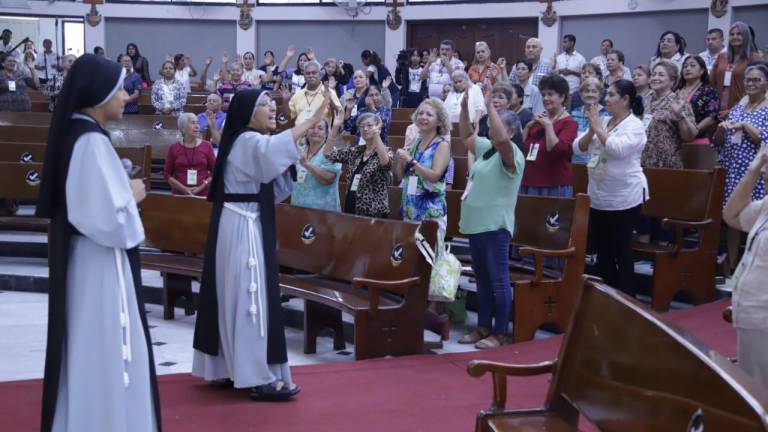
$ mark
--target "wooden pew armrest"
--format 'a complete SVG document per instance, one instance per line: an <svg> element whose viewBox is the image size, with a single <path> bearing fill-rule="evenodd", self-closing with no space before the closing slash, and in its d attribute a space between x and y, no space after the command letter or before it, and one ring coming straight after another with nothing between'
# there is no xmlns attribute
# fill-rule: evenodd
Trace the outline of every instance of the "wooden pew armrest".
<svg viewBox="0 0 768 432"><path fill-rule="evenodd" d="M714 222L710 218L700 221L687 221L665 218L661 221L661 227L665 229L673 229L675 232L675 242L672 249L672 254L673 256L677 254L683 246L684 242L685 229L701 229L708 226Z"/></svg>
<svg viewBox="0 0 768 432"><path fill-rule="evenodd" d="M570 257L574 255L575 251L575 247L571 247L566 249L554 250L542 249L531 247L521 247L519 251L520 256L534 255L535 273L535 278L532 284L535 285L541 283L543 276L543 257Z"/></svg>
<svg viewBox="0 0 768 432"><path fill-rule="evenodd" d="M352 287L356 289L361 289L367 287L370 291L370 312L375 314L378 310L380 302L380 291L382 289L402 295L406 294L409 287L419 284L422 278L417 277L413 277L401 280L387 281L356 277L352 281Z"/></svg>
<svg viewBox="0 0 768 432"><path fill-rule="evenodd" d="M557 364L557 360L547 361L535 364L525 365L498 363L496 362L477 360L469 361L467 371L470 376L478 378L488 372L492 372L493 386L493 400L490 409L493 411L505 410L507 392L506 379L509 376L529 376L553 373Z"/></svg>

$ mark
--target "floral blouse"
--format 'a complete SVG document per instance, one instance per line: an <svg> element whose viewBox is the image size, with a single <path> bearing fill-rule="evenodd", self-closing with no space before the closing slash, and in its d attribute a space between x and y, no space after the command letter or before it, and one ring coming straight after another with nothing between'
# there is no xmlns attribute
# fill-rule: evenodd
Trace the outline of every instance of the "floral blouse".
<svg viewBox="0 0 768 432"><path fill-rule="evenodd" d="M716 90L711 85L701 85L688 99L691 105L696 123L697 125L708 117L710 117L717 120L720 106L720 100ZM702 131L697 137L703 137L706 135L707 131Z"/></svg>
<svg viewBox="0 0 768 432"><path fill-rule="evenodd" d="M177 116L181 113L186 102L187 91L184 85L181 81L174 79L168 85L164 79L157 79L152 87L151 98L152 104L156 110L155 114L163 114L162 111L166 106L170 106L172 110L169 115Z"/></svg>
<svg viewBox="0 0 768 432"><path fill-rule="evenodd" d="M643 167L666 168L683 168L681 152L682 146L682 139L678 132L677 122L673 120L675 116L671 107L671 102L678 96L671 92L660 99L653 93L650 98L644 99L646 106L646 114L644 121L648 140L642 154L641 161ZM682 116L693 122L694 116L690 102L684 105Z"/></svg>
<svg viewBox="0 0 768 432"><path fill-rule="evenodd" d="M65 74L62 72L57 72L54 76L50 78L48 82L43 86L42 90L42 94L50 99L49 104L49 111L53 112L55 107L56 99L61 90L65 78Z"/></svg>
<svg viewBox="0 0 768 432"><path fill-rule="evenodd" d="M291 198L291 204L300 207L320 209L335 211L340 211L339 194L339 180L341 173L342 163L333 163L326 159L322 147L309 161L309 163L320 169L335 173L335 179L331 184L327 185L322 183L304 167L297 163L297 178L293 185L293 190ZM303 147L300 152L306 151Z"/></svg>
<svg viewBox="0 0 768 432"><path fill-rule="evenodd" d="M27 92L27 88L36 88L34 80L28 77L24 77L21 73L17 72L13 77L9 76L6 70L0 70L0 111L12 111L19 112L31 110L31 101ZM16 85L15 91L10 91L10 85L8 84L11 80L15 81Z"/></svg>
<svg viewBox="0 0 768 432"><path fill-rule="evenodd" d="M418 221L443 217L447 215L446 190L446 176L444 172L440 180L434 183L428 181L416 174L412 168L404 173L402 201L400 211L402 219ZM436 154L440 144L446 141L443 137L438 137L423 151L418 150L421 143L420 137L410 151L411 156L422 166L431 168ZM415 187L410 184L415 181Z"/></svg>
<svg viewBox="0 0 768 432"><path fill-rule="evenodd" d="M387 152L389 156L389 162L385 165L381 165L376 151L368 159L364 160L366 146L352 146L340 149L334 149L326 159L330 162L342 162L345 166L345 177L347 185L347 194L345 202L344 211L350 213L348 205L352 193L354 201L354 214L372 217L388 217L389 212L388 195L388 186L390 182L390 171L393 157L391 149L387 148ZM361 175L356 193L351 191L354 181L356 170Z"/></svg>

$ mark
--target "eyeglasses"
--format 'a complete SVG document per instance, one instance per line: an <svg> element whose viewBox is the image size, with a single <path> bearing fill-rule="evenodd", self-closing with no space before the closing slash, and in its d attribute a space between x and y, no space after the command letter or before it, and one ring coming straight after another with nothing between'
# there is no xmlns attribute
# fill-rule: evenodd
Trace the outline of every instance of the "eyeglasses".
<svg viewBox="0 0 768 432"><path fill-rule="evenodd" d="M765 81L761 78L745 78L744 81L745 84L760 84Z"/></svg>

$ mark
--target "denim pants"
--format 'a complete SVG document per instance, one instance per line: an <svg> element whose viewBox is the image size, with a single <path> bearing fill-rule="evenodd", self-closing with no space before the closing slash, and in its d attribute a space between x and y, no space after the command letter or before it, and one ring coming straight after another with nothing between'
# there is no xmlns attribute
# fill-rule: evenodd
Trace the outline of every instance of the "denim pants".
<svg viewBox="0 0 768 432"><path fill-rule="evenodd" d="M509 252L511 237L510 233L504 228L499 230L468 235L473 269L475 273L477 283L478 305L478 326L491 330L493 334L507 335L509 328L512 300L509 272ZM496 319L492 327L492 311Z"/></svg>

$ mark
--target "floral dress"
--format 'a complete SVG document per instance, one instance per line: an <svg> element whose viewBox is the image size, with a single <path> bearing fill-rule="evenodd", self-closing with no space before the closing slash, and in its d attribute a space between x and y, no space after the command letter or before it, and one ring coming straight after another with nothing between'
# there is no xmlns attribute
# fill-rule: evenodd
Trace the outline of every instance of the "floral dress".
<svg viewBox="0 0 768 432"><path fill-rule="evenodd" d="M402 218L406 220L419 221L427 219L436 219L445 217L447 213L446 192L446 177L444 172L438 182L430 182L415 173L412 168L404 173L403 187L404 191L402 198L400 213ZM446 141L443 137L438 137L424 151L418 150L421 143L421 137L410 151L411 155L421 166L431 168L436 154L440 144ZM417 186L413 186L411 182L415 182Z"/></svg>
<svg viewBox="0 0 768 432"><path fill-rule="evenodd" d="M674 116L671 103L677 96L672 92L658 99L654 94L649 98L643 100L646 106L644 122L646 124L647 144L643 151L641 161L643 167L664 168L683 168L681 151L682 147L682 139L678 132L677 121L673 120ZM694 115L690 103L684 104L682 116L694 122Z"/></svg>
<svg viewBox="0 0 768 432"><path fill-rule="evenodd" d="M690 96L689 101L691 105L696 123L697 125L704 120L709 117L717 120L719 112L720 100L716 90L711 85L702 85ZM707 131L701 131L697 137L698 138L703 138L707 135Z"/></svg>
<svg viewBox="0 0 768 432"><path fill-rule="evenodd" d="M742 130L741 131L725 130L725 144L719 150L719 162L726 170L726 180L723 207L728 200L733 191L744 176L749 166L755 157L761 145L759 142L753 142L749 134ZM728 121L736 123L741 122L748 123L759 130L761 142L768 142L768 106L755 111L747 112L742 104L736 104L729 114ZM765 197L765 180L761 177L752 193L752 200L756 201Z"/></svg>
<svg viewBox="0 0 768 432"><path fill-rule="evenodd" d="M344 212L363 216L385 218L389 216L388 187L391 181L390 171L392 164L393 155L391 149L387 148L389 160L385 166L381 164L377 152L373 152L371 156L365 159L366 146L360 145L334 149L326 159L331 162L337 162L345 164L346 192L344 207ZM354 180L359 175L357 191L353 191Z"/></svg>
<svg viewBox="0 0 768 432"><path fill-rule="evenodd" d="M293 190L291 198L291 204L300 207L320 209L340 212L339 191L338 185L342 167L341 163L333 163L326 159L322 147L309 161L309 163L320 169L335 173L335 179L331 184L327 185L322 183L304 167L296 163L297 173L297 177L293 185ZM304 152L306 151L303 147L300 151Z"/></svg>

